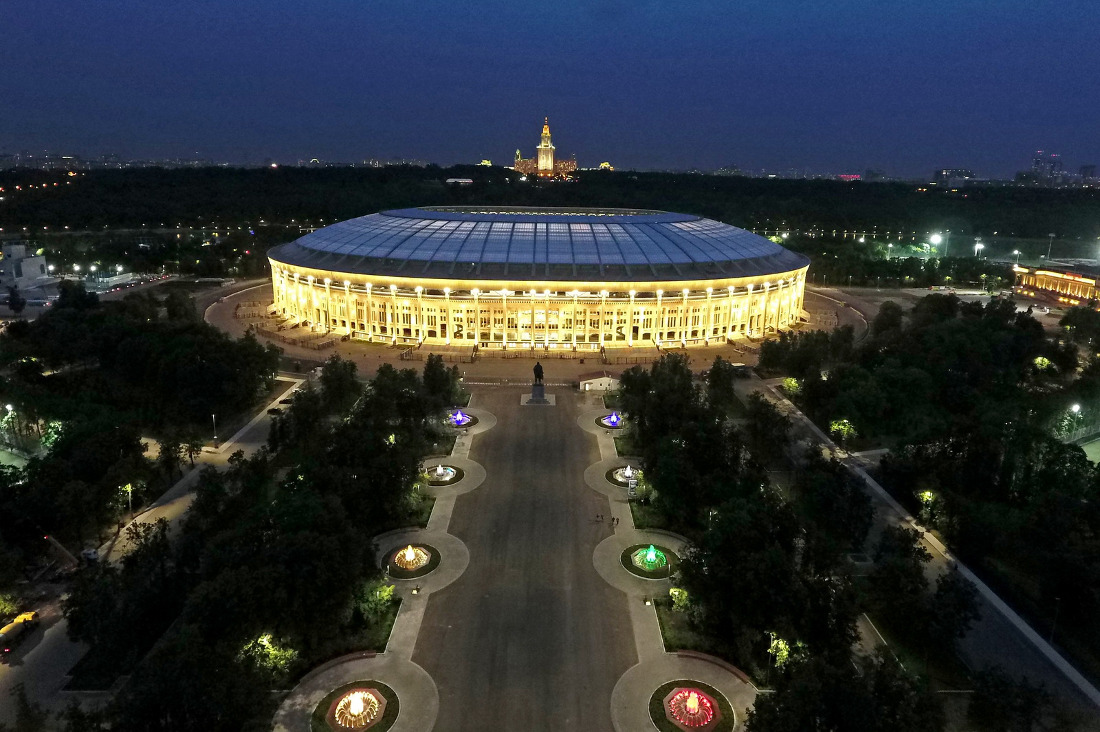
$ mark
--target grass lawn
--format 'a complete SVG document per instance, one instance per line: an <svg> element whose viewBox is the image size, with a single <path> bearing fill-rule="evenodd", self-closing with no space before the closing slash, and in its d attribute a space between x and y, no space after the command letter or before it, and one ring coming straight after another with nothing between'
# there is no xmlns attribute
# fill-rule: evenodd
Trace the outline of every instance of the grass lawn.
<svg viewBox="0 0 1100 732"><path fill-rule="evenodd" d="M385 699L386 705L382 718L370 728L372 732L384 732L392 727L398 717L400 706L400 702L395 692L388 686L376 680L362 680L343 685L334 690L324 697L315 709L311 717L311 732L333 732L344 728L330 726L326 719L329 709L333 702L349 691L358 688L371 688L380 692Z"/></svg>
<svg viewBox="0 0 1100 732"><path fill-rule="evenodd" d="M613 392L603 395L603 401L605 408L613 410L621 409L621 401L618 393Z"/></svg>
<svg viewBox="0 0 1100 732"><path fill-rule="evenodd" d="M660 732L682 732L681 728L669 721L666 715L664 707L664 699L673 689L681 687L689 687L697 689L705 693L717 702L721 717L720 721L715 725L709 728L709 732L732 732L737 721L731 705L723 695L711 686L698 681L686 679L680 679L664 684L654 691L649 703L649 709L652 722Z"/></svg>
<svg viewBox="0 0 1100 732"><path fill-rule="evenodd" d="M668 530L669 523L663 514L656 510L653 506L640 504L636 501L630 501L629 503L635 528L640 530L651 529L663 529Z"/></svg>
<svg viewBox="0 0 1100 732"><path fill-rule="evenodd" d="M666 594L654 600L654 603L666 652L672 652L683 650L690 650L711 653L713 649L709 639L692 628L687 614L673 609L671 600Z"/></svg>
<svg viewBox="0 0 1100 732"><path fill-rule="evenodd" d="M617 452L620 457L636 457L640 455L640 450L635 444L633 439L630 433L622 433L615 435L614 440Z"/></svg>
<svg viewBox="0 0 1100 732"><path fill-rule="evenodd" d="M455 407L465 408L469 406L471 396L470 392L462 388L460 388L454 404Z"/></svg>
<svg viewBox="0 0 1100 732"><path fill-rule="evenodd" d="M453 450L457 438L457 434L445 434L438 437L433 444L424 458L435 457L446 457L450 455Z"/></svg>
<svg viewBox="0 0 1100 732"><path fill-rule="evenodd" d="M415 525L425 529L436 501L435 497L425 493L417 493L420 499L416 510L411 513L409 517L408 525Z"/></svg>

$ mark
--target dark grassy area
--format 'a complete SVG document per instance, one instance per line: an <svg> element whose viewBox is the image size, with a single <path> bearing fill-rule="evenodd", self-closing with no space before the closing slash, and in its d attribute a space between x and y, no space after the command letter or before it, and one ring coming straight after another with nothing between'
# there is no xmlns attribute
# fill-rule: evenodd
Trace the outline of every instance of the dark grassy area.
<svg viewBox="0 0 1100 732"><path fill-rule="evenodd" d="M630 501L629 503L635 528L640 530L653 529L658 529L669 530L670 523L664 515L651 505L646 504L642 504L637 501Z"/></svg>
<svg viewBox="0 0 1100 732"><path fill-rule="evenodd" d="M391 579L406 580L418 578L428 574L437 568L441 560L441 553L435 548L426 544L419 543L412 546L421 548L429 552L429 560L427 564L419 569L410 571L397 566L393 560L395 554L405 549L408 545L400 546L389 552L386 564L386 570Z"/></svg>
<svg viewBox="0 0 1100 732"><path fill-rule="evenodd" d="M654 691L649 703L649 709L652 722L660 732L682 732L681 728L669 721L664 710L663 700L673 689L681 687L688 687L697 689L705 693L717 702L721 717L720 721L715 725L709 728L709 732L732 732L737 721L732 707L728 700L713 687L698 681L686 679L679 679L664 684Z"/></svg>
<svg viewBox="0 0 1100 732"><path fill-rule="evenodd" d="M635 575L647 579L664 579L669 578L679 570L680 559L676 553L666 547L659 545L654 545L656 549L664 553L668 561L667 565L654 572L648 572L636 566L632 560L632 556L636 551L648 548L649 544L639 544L627 548L620 556L620 562L625 569Z"/></svg>
<svg viewBox="0 0 1100 732"><path fill-rule="evenodd" d="M619 394L616 391L603 395L603 401L605 408L612 410L617 410L621 409L621 402Z"/></svg>
<svg viewBox="0 0 1100 732"><path fill-rule="evenodd" d="M694 629L687 614L673 609L671 600L666 594L654 600L654 604L662 634L666 652L673 652L681 650L690 650L710 653L714 652L713 646L707 637Z"/></svg>
<svg viewBox="0 0 1100 732"><path fill-rule="evenodd" d="M429 520L433 509L435 501L435 497L424 493L418 493L419 502L416 509L410 515L406 525L414 525L425 529ZM392 527L396 529L401 527Z"/></svg>
<svg viewBox="0 0 1100 732"><path fill-rule="evenodd" d="M345 728L329 726L326 718L330 705L345 693L358 688L373 688L380 692L386 701L386 708L380 720L370 727L372 732L384 732L390 729L396 721L400 710L400 702L395 692L388 686L376 680L362 680L343 685L334 690L324 697L315 709L311 717L311 732L337 732Z"/></svg>
<svg viewBox="0 0 1100 732"><path fill-rule="evenodd" d="M433 443L428 453L423 456L425 459L435 457L446 457L450 455L453 450L457 437L456 433L439 435Z"/></svg>
<svg viewBox="0 0 1100 732"><path fill-rule="evenodd" d="M871 617L872 622L886 641L889 649L907 670L927 679L931 686L937 690L965 690L973 688L968 669L961 661L952 649L944 648L942 644L930 644L928 648L902 623L891 623L882 618Z"/></svg>
<svg viewBox="0 0 1100 732"><path fill-rule="evenodd" d="M628 432L622 432L615 435L614 439L617 453L621 457L636 457L640 455L640 449L635 443L632 434Z"/></svg>
<svg viewBox="0 0 1100 732"><path fill-rule="evenodd" d="M348 654L362 651L385 652L392 629L401 605L401 599L395 599L386 610L384 614L368 625L357 613L353 613L353 621L331 640L321 645L312 653L298 657L289 675L283 682L283 688L292 688L299 679L311 670L328 661Z"/></svg>
<svg viewBox="0 0 1100 732"><path fill-rule="evenodd" d="M464 389L459 389L458 395L454 403L454 406L462 408L468 407L471 399L471 393Z"/></svg>

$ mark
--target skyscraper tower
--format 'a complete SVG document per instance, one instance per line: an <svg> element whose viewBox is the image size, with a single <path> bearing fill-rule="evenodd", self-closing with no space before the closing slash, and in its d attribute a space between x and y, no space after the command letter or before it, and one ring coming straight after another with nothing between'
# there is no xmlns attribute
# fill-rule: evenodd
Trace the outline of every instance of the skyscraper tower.
<svg viewBox="0 0 1100 732"><path fill-rule="evenodd" d="M545 120L540 143L537 147L537 157L538 165L537 172L539 176L554 176L554 152L555 148L551 142L551 136L547 117Z"/></svg>

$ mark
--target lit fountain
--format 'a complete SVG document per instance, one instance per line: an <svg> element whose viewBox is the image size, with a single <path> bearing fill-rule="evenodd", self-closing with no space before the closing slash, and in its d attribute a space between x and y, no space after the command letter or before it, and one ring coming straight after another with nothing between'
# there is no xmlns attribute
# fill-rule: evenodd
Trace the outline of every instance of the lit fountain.
<svg viewBox="0 0 1100 732"><path fill-rule="evenodd" d="M665 709L670 718L682 729L699 728L706 727L717 721L718 716L715 702L704 693L696 689L681 688L673 691L665 700Z"/></svg>
<svg viewBox="0 0 1100 732"><path fill-rule="evenodd" d="M611 414L600 417L598 421L601 426L613 429L618 429L622 427L624 419L620 413L614 410Z"/></svg>
<svg viewBox="0 0 1100 732"><path fill-rule="evenodd" d="M443 484L452 482L457 475L456 469L452 467L440 464L433 470L428 473L431 484Z"/></svg>
<svg viewBox="0 0 1100 732"><path fill-rule="evenodd" d="M470 415L465 413L460 410L456 410L449 414L448 418L452 426L457 427L465 427L472 423L474 420Z"/></svg>
<svg viewBox="0 0 1100 732"><path fill-rule="evenodd" d="M384 705L377 695L377 691L372 690L354 690L345 695L337 702L332 716L340 727L357 730L365 729L378 720Z"/></svg>
<svg viewBox="0 0 1100 732"><path fill-rule="evenodd" d="M407 571L414 571L423 567L428 564L430 557L427 551L420 547L415 547L410 544L407 548L396 553L393 560L396 566Z"/></svg>
<svg viewBox="0 0 1100 732"><path fill-rule="evenodd" d="M626 465L626 466L618 468L612 471L612 476L615 481L624 485L629 484L629 481L637 478L639 471L634 470L630 465Z"/></svg>
<svg viewBox="0 0 1100 732"><path fill-rule="evenodd" d="M654 572L668 565L668 561L666 555L652 544L647 548L640 548L631 555L631 560L634 565L640 569L647 572Z"/></svg>

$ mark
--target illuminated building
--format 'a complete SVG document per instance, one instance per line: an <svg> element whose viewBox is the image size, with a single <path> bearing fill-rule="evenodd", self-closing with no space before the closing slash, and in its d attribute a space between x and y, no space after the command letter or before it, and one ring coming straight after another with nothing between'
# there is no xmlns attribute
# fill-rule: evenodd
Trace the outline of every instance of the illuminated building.
<svg viewBox="0 0 1100 732"><path fill-rule="evenodd" d="M1057 299L1061 303L1071 305L1086 304L1090 301L1100 299L1100 289L1097 285L1097 276L1077 271L1046 268L1033 269L1016 265L1014 269L1016 276L1016 292L1031 297L1042 295Z"/></svg>
<svg viewBox="0 0 1100 732"><path fill-rule="evenodd" d="M551 134L549 129L548 118L546 118L542 132L540 143L536 149L536 157L528 159L522 158L521 152L517 148L513 169L525 175L536 175L540 177L566 177L577 170L577 164L575 159L555 160L555 148L551 141Z"/></svg>
<svg viewBox="0 0 1100 732"><path fill-rule="evenodd" d="M447 344L482 348L597 351L603 348L702 346L762 335L796 324L801 316L808 259L749 231L692 215L644 210L578 208L435 207L385 211L327 226L270 251L275 310L289 320L317 331L330 331L373 342Z"/></svg>

